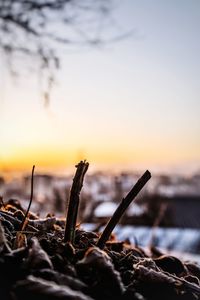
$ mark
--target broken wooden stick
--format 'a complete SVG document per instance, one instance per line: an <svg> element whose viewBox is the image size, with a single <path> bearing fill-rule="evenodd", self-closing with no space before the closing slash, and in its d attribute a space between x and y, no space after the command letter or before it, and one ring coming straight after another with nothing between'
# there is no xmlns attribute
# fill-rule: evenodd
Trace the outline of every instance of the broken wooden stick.
<svg viewBox="0 0 200 300"><path fill-rule="evenodd" d="M115 211L113 215L107 224L105 228L97 242L97 246L102 249L104 248L106 242L109 238L113 230L128 207L130 204L141 190L145 185L147 182L151 177L151 173L147 170L136 183L129 193L127 195L125 198L123 198L121 202Z"/></svg>
<svg viewBox="0 0 200 300"><path fill-rule="evenodd" d="M68 210L67 214L65 230L64 239L65 242L69 242L73 244L75 235L75 231L77 216L78 212L79 200L80 192L82 188L83 184L84 177L86 173L89 166L89 163L85 161L80 161L80 162L76 167L77 169L74 177L73 182L70 193Z"/></svg>

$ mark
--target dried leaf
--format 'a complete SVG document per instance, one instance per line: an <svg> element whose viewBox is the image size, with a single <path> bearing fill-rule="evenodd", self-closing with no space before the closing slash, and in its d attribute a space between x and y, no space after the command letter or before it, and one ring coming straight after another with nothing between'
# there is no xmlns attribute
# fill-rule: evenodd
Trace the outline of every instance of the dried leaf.
<svg viewBox="0 0 200 300"><path fill-rule="evenodd" d="M181 261L177 258L173 256L167 255L163 255L158 258L154 259L154 261L158 267L165 271L173 274L180 275L184 273L186 273L186 269Z"/></svg>
<svg viewBox="0 0 200 300"><path fill-rule="evenodd" d="M78 291L75 291L66 286L58 285L50 281L49 281L32 276L28 276L28 278L24 280L17 282L12 292L12 294L16 300L36 300L34 299L43 300L92 300L92 298Z"/></svg>
<svg viewBox="0 0 200 300"><path fill-rule="evenodd" d="M17 249L22 247L26 247L27 245L27 240L26 235L21 232L18 232L17 231L15 240L14 245L14 249Z"/></svg>
<svg viewBox="0 0 200 300"><path fill-rule="evenodd" d="M137 267L135 269L135 274L136 278L140 281L150 282L157 283L166 283L171 285L172 284L180 285L182 283L177 282L173 277L168 276L165 274L159 271L152 269L150 269L140 264L139 266L137 263Z"/></svg>
<svg viewBox="0 0 200 300"><path fill-rule="evenodd" d="M0 252L4 249L2 248L6 249L7 252L11 252L12 251L9 246L6 239L4 229L2 224L0 220Z"/></svg>
<svg viewBox="0 0 200 300"><path fill-rule="evenodd" d="M30 220L29 218L28 224L32 226L38 230L45 231L47 231L53 229L53 227L56 223L56 217L49 217L51 218L42 219Z"/></svg>
<svg viewBox="0 0 200 300"><path fill-rule="evenodd" d="M29 250L29 254L27 260L27 264L28 268L35 270L37 269L48 268L53 269L53 266L51 261L48 255L42 248L39 243L39 242L35 236L31 241L32 243L31 247Z"/></svg>
<svg viewBox="0 0 200 300"><path fill-rule="evenodd" d="M86 291L87 289L87 285L85 284L77 278L71 277L73 276L63 274L58 272L54 270L48 269L44 269L34 272L34 276L35 274L36 276L46 280L55 282L56 283L61 285L68 286L74 290L82 291Z"/></svg>
<svg viewBox="0 0 200 300"><path fill-rule="evenodd" d="M186 267L191 274L195 276L200 280L200 266L194 263L188 262L184 264L186 265Z"/></svg>
<svg viewBox="0 0 200 300"><path fill-rule="evenodd" d="M99 297L102 299L107 297L107 299L113 297L115 298L120 296L124 292L124 288L119 272L115 270L112 262L108 255L103 251L95 247L90 247L86 253L83 259L77 263L77 269L80 276L89 284L93 294L99 299Z"/></svg>
<svg viewBox="0 0 200 300"><path fill-rule="evenodd" d="M137 269L141 266L144 267L148 268L149 269L153 269L157 271L161 271L160 270L157 266L155 262L150 258L143 258L141 259L140 259L138 263L134 264L134 268Z"/></svg>

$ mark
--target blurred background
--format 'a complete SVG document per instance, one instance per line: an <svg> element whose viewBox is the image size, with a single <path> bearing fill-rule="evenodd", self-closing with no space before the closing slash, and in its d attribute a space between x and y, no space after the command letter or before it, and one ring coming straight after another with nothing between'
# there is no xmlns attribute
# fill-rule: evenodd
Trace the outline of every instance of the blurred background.
<svg viewBox="0 0 200 300"><path fill-rule="evenodd" d="M143 1L92 0L50 1L41 0L27 1L0 1L0 194L5 202L11 199L20 199L27 207L30 191L30 176L32 165L36 165L33 210L43 216L50 212L60 216L66 215L66 203L73 177L74 166L80 159L88 159L90 166L83 189L79 219L85 228L94 229L97 224L104 224L112 214L120 201L147 168L152 172L152 178L135 202L130 207L116 230L118 238L129 238L131 242L144 246L154 245L165 249L198 255L200 250L199 220L200 204L200 124L199 120L200 106L200 62L199 58L200 44L199 30L200 26L200 2L195 0Z"/></svg>

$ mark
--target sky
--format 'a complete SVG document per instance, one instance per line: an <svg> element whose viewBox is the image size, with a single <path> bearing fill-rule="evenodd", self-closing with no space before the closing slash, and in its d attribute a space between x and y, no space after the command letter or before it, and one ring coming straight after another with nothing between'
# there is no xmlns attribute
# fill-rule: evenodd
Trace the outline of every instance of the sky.
<svg viewBox="0 0 200 300"><path fill-rule="evenodd" d="M200 170L200 124L199 120L200 110L200 37L199 33L200 23L200 2L196 0L137 0L118 1L115 9L112 14L113 21L121 33L132 30L133 34L126 39L98 47L61 52L62 68L56 75L56 85L52 91L50 104L48 108L44 107L41 97L41 77L33 72L26 73L16 80L11 79L7 74L5 63L1 65L0 82L0 172L20 170L31 170L32 165L36 164L38 170L57 169L64 170L73 165L80 159L87 159L93 167L98 169L119 170L145 168L174 172L178 170L185 172Z"/></svg>

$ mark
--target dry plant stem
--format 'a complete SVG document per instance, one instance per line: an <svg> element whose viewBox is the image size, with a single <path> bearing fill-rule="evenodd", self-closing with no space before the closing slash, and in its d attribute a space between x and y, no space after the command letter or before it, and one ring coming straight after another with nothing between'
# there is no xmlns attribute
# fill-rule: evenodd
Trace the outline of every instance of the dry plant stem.
<svg viewBox="0 0 200 300"><path fill-rule="evenodd" d="M127 195L126 197L122 199L121 203L119 205L111 218L107 224L97 243L97 246L102 249L104 248L106 242L109 238L113 230L128 207L130 204L141 190L145 185L147 182L151 177L151 175L148 169L136 183L132 189Z"/></svg>
<svg viewBox="0 0 200 300"><path fill-rule="evenodd" d="M74 240L76 223L78 210L79 202L79 198L80 194L83 184L84 177L86 173L89 166L89 163L85 161L81 161L76 167L77 169L74 177L73 182L70 193L69 203L66 221L64 240L66 242L71 242L73 245Z"/></svg>
<svg viewBox="0 0 200 300"><path fill-rule="evenodd" d="M34 164L32 168L31 181L31 193L30 198L29 205L27 209L26 213L22 222L21 225L20 231L24 231L25 228L27 223L26 221L28 216L28 212L29 213L33 198L33 188L34 176L34 172L35 166Z"/></svg>

